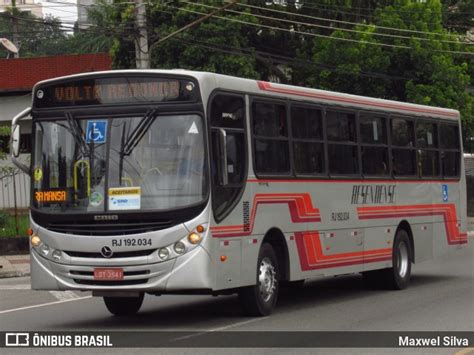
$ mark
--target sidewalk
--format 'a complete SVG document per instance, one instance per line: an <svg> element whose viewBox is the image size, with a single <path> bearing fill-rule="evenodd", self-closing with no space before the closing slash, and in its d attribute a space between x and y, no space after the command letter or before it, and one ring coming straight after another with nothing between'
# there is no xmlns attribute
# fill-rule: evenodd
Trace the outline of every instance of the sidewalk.
<svg viewBox="0 0 474 355"><path fill-rule="evenodd" d="M18 255L4 256L0 256L0 278L26 276L30 275L30 257L27 253L26 255Z"/></svg>

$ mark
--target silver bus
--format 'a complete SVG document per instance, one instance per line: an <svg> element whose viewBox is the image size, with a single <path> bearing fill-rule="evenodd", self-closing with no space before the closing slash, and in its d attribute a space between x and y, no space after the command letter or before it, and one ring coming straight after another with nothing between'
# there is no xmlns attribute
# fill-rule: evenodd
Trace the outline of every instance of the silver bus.
<svg viewBox="0 0 474 355"><path fill-rule="evenodd" d="M12 121L12 160L31 177L31 285L34 290L81 290L104 298L107 309L114 315L131 315L140 309L144 295L179 294L239 294L244 313L256 316L269 315L276 304L281 284L300 285L308 278L360 272L369 285L399 290L408 287L412 265L462 247L467 244L466 191L459 111L418 105L199 72L180 70L128 70L82 74L39 82L33 89L33 106L17 115ZM19 121L30 114L33 121L31 163L27 166L18 159Z"/></svg>

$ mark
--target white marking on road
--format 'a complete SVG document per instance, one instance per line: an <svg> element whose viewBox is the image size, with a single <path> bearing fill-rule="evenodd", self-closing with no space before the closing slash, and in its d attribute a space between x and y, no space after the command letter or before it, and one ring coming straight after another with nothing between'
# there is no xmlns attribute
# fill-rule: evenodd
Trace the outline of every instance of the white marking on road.
<svg viewBox="0 0 474 355"><path fill-rule="evenodd" d="M52 305L81 300L92 298L92 296L86 296L84 297L79 297L79 298L63 300L46 303L35 305L23 307L12 309L1 311L0 310L0 314L4 314L13 312L18 311L36 308Z"/></svg>
<svg viewBox="0 0 474 355"><path fill-rule="evenodd" d="M269 318L270 317L263 317L261 318L256 318L245 321L238 322L229 324L229 325L224 326L216 328L212 328L207 330L201 331L201 332L185 336L174 339L174 341L177 341L189 338L200 336L206 334L206 333L222 331L231 328L259 321Z"/></svg>
<svg viewBox="0 0 474 355"><path fill-rule="evenodd" d="M71 291L50 291L50 294L54 296L57 300L67 300L76 299L80 297L80 296Z"/></svg>
<svg viewBox="0 0 474 355"><path fill-rule="evenodd" d="M31 289L31 286L28 284L21 284L17 285L0 285L0 291L5 290L24 290Z"/></svg>
<svg viewBox="0 0 474 355"><path fill-rule="evenodd" d="M455 355L466 355L472 353L474 353L474 348L466 348L460 351L455 353Z"/></svg>

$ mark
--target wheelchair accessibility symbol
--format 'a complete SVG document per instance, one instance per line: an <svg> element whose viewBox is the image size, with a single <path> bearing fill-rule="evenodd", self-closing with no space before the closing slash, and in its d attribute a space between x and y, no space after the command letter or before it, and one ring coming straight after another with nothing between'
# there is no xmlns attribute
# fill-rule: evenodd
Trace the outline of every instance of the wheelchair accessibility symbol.
<svg viewBox="0 0 474 355"><path fill-rule="evenodd" d="M93 143L97 144L106 142L107 122L108 121L102 120L98 121L88 121L87 123L86 138L86 143Z"/></svg>

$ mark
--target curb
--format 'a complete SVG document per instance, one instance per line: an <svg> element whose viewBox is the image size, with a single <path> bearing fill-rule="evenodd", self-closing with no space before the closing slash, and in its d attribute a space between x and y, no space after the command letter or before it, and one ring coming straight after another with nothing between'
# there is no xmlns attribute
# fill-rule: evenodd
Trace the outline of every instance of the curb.
<svg viewBox="0 0 474 355"><path fill-rule="evenodd" d="M8 278L15 277L30 276L30 259L29 255L13 255L11 256L0 256L0 278Z"/></svg>

